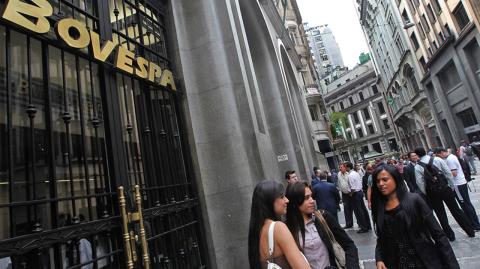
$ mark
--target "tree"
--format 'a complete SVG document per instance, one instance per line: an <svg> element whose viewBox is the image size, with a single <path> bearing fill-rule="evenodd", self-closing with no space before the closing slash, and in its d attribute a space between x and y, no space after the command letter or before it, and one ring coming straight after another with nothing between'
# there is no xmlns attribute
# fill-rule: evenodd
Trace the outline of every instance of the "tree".
<svg viewBox="0 0 480 269"><path fill-rule="evenodd" d="M364 53L362 52L359 57L360 64L363 64L369 61L371 58L369 53Z"/></svg>
<svg viewBox="0 0 480 269"><path fill-rule="evenodd" d="M332 112L330 115L330 126L332 133L333 138L336 139L337 137L342 135L342 128L344 129L349 127L348 119L347 118L347 114L343 112Z"/></svg>

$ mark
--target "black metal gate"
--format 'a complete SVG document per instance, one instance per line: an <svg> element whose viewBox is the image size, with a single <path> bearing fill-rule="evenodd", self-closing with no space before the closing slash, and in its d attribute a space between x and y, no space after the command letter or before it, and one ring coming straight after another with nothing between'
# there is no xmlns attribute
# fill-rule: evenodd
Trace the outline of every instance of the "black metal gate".
<svg viewBox="0 0 480 269"><path fill-rule="evenodd" d="M29 33L9 24L0 22L0 268L145 268L200 268L206 265L205 246L196 190L191 175L187 174L190 164L187 152L179 109L181 94L152 84L114 70L109 62L97 63L86 50L75 51L58 44L52 31L44 36ZM54 11L51 20L70 17L83 21L89 28L99 32L104 40L113 40L164 68L171 67L166 51L164 1L130 0L95 1L91 0L51 0ZM119 187L123 188L123 196L119 196ZM6 2L0 0L0 8Z"/></svg>

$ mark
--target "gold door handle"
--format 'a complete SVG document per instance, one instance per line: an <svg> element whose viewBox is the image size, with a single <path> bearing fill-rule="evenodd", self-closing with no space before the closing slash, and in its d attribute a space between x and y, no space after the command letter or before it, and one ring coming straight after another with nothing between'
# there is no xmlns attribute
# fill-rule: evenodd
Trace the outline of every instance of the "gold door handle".
<svg viewBox="0 0 480 269"><path fill-rule="evenodd" d="M133 231L130 231L130 241L132 253L133 263L137 262L137 258L136 243L136 236Z"/></svg>
<svg viewBox="0 0 480 269"><path fill-rule="evenodd" d="M150 267L149 255L148 251L148 247L146 238L146 234L144 224L142 210L142 200L140 192L140 188L137 184L135 187L135 198L137 207L137 211L139 220L140 232L140 241L142 249L142 254L143 264L145 269L149 269Z"/></svg>
<svg viewBox="0 0 480 269"><path fill-rule="evenodd" d="M124 189L121 185L118 189L119 203L121 218L122 224L123 240L124 238L125 251L127 266L128 269L133 269L134 267L134 263L132 257L132 252L130 238L130 234L128 230L128 217L126 209L126 200L124 194Z"/></svg>

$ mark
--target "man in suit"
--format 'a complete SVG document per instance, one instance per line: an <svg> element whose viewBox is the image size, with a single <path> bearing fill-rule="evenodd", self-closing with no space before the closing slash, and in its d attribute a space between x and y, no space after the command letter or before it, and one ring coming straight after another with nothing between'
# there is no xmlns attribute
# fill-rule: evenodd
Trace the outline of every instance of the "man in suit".
<svg viewBox="0 0 480 269"><path fill-rule="evenodd" d="M327 176L326 172L318 170L318 173L320 181L314 185L312 190L313 196L316 202L317 208L325 210L328 212L338 221L337 209L340 201L340 196L338 191L334 184L327 181Z"/></svg>
<svg viewBox="0 0 480 269"><path fill-rule="evenodd" d="M410 161L408 165L404 167L404 171L403 176L405 182L406 182L409 189L411 193L417 193L421 194L421 193L416 183L415 172L415 165L417 165L418 159L418 155L414 152L409 152L408 155L409 161Z"/></svg>

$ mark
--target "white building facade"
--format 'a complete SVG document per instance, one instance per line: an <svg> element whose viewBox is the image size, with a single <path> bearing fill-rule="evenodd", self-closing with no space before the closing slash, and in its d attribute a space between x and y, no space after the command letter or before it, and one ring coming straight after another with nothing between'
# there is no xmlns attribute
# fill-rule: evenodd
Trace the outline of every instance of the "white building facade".
<svg viewBox="0 0 480 269"><path fill-rule="evenodd" d="M322 78L327 75L331 73L334 68L338 67L344 67L343 57L342 56L338 44L335 39L334 35L330 28L326 25L311 27L306 24L305 23L305 27L311 51L313 55L315 60L315 64L319 78Z"/></svg>
<svg viewBox="0 0 480 269"><path fill-rule="evenodd" d="M398 146L387 110L387 106L382 95L383 85L378 80L372 61L368 61L362 65L360 65L338 79L329 84L327 94L324 96L331 123L335 138L333 142L336 155L340 161L351 161L349 162L361 161L388 153L398 151ZM341 119L339 123L335 123L335 118L339 115Z"/></svg>

